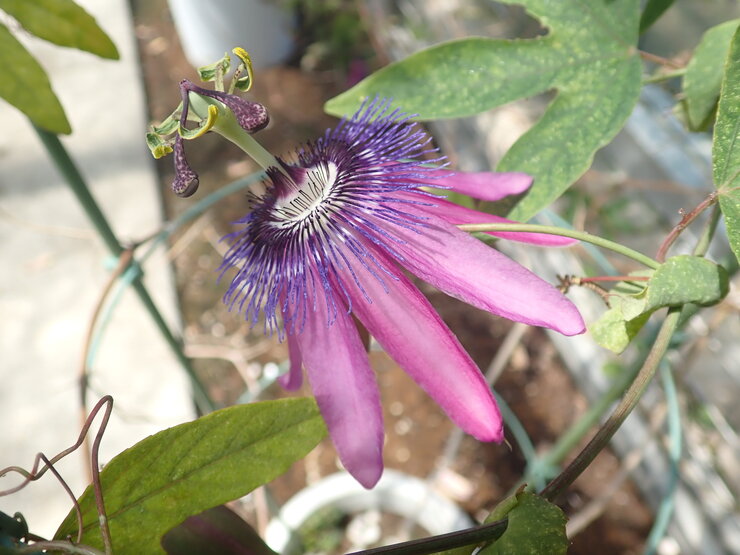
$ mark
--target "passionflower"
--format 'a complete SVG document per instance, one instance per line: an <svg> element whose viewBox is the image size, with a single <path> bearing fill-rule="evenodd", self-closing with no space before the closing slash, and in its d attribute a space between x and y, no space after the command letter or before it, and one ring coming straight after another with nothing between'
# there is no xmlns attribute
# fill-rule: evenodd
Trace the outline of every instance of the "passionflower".
<svg viewBox="0 0 740 555"><path fill-rule="evenodd" d="M502 441L503 422L491 392L478 368L427 300L405 274L404 269L454 297L508 319L553 329L567 335L583 333L585 324L575 306L556 289L515 262L457 228L454 224L501 220L447 201L424 188L449 189L490 201L526 191L533 179L522 173L456 173L438 168L443 162L426 137L405 114L390 110L388 101L373 100L316 141L299 149L292 164L282 160L267 169L269 184L264 196L254 199L251 211L239 222L240 228L228 236L231 246L224 258L223 269L237 268L224 299L228 306L240 310L252 325L263 319L268 330L278 329L289 345L290 372L280 380L289 390L301 386L303 367L344 467L364 486L370 489L382 474L383 421L378 389L356 321L361 323L385 351L433 398L458 426L481 441ZM501 234L539 244L562 244L562 240L541 234Z"/></svg>
<svg viewBox="0 0 740 555"><path fill-rule="evenodd" d="M427 300L407 276L404 269L450 295L472 305L508 319L553 329L570 336L584 332L584 323L577 309L561 292L509 258L457 228L455 224L502 221L494 216L453 204L432 191L446 189L490 201L526 191L533 179L522 173L461 173L449 171L428 137L406 114L390 109L389 101L377 99L365 102L361 109L316 140L299 148L290 161L259 154L269 178L264 196L251 198L251 210L237 223L238 229L225 238L231 243L220 270L236 270L223 300L230 309L239 310L253 326L262 320L268 332L276 331L289 347L290 369L279 381L288 389L300 388L304 369L343 466L366 488L373 487L382 474L383 421L378 388L357 323L367 329L385 351L430 395L459 427L481 441L502 441L503 421L490 389L476 365ZM532 233L495 233L500 236L545 245L564 245L570 240ZM250 150L254 139L236 140L232 131L223 134Z"/></svg>

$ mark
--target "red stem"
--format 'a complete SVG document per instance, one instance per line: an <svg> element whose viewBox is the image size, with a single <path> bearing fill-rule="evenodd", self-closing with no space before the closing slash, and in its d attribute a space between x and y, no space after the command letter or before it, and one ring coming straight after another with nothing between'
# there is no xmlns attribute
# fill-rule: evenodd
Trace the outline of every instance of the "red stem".
<svg viewBox="0 0 740 555"><path fill-rule="evenodd" d="M719 194L714 190L696 207L689 213L684 213L681 220L670 232L661 245L656 255L656 260L661 263L665 262L667 252L678 237L704 210L716 202Z"/></svg>

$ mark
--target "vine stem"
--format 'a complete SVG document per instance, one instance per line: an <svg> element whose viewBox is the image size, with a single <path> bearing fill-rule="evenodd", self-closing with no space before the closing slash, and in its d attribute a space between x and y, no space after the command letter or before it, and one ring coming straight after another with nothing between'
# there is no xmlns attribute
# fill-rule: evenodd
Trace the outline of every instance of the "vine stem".
<svg viewBox="0 0 740 555"><path fill-rule="evenodd" d="M35 130L57 168L75 195L103 241L112 255L119 258L125 250L117 238L77 167L57 135L34 125ZM190 360L185 356L181 340L177 338L165 320L141 279L137 278L133 281L132 286L164 339L191 380L196 408L203 414L211 412L217 408L196 373Z"/></svg>
<svg viewBox="0 0 740 555"><path fill-rule="evenodd" d="M429 555L460 547L476 544L497 539L502 535L508 524L508 518L485 524L469 529L457 531L428 538L424 538L356 552L349 555L368 555L385 554L408 555Z"/></svg>
<svg viewBox="0 0 740 555"><path fill-rule="evenodd" d="M670 67L676 69L682 69L682 66L674 61L664 57L644 51L638 50L640 57L644 60L653 62L658 64L662 66Z"/></svg>
<svg viewBox="0 0 740 555"><path fill-rule="evenodd" d="M456 226L463 231L472 232L532 232L569 237L611 250L636 261L652 269L657 269L660 265L657 261L639 252L620 244L598 236L593 235L587 232L567 229L554 226L528 224L489 223L491 224L465 224Z"/></svg>
<svg viewBox="0 0 740 555"><path fill-rule="evenodd" d="M690 213L682 213L682 218L678 224L672 229L661 245L656 255L656 260L661 263L664 262L668 251L678 237L705 209L717 202L718 196L717 192L713 191L698 205Z"/></svg>
<svg viewBox="0 0 740 555"><path fill-rule="evenodd" d="M654 343L635 379L611 415L586 446L567 467L540 492L543 497L552 501L576 480L595 458L607 445L615 433L638 403L647 386L654 376L664 355L668 348L670 340L678 325L681 311L681 307L675 307L670 309L662 325Z"/></svg>
<svg viewBox="0 0 740 555"><path fill-rule="evenodd" d="M644 84L657 83L683 76L686 74L686 68L681 68L668 72L663 72L655 74L649 77L643 79L642 83Z"/></svg>

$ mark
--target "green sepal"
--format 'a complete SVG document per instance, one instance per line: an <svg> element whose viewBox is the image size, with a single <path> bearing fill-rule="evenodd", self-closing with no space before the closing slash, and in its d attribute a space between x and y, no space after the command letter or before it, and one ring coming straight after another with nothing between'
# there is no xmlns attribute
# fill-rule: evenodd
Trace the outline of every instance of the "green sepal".
<svg viewBox="0 0 740 555"><path fill-rule="evenodd" d="M146 135L146 139L147 145L150 150L152 155L155 159L159 159L173 152L172 146L166 141L161 138L158 134L149 132Z"/></svg>
<svg viewBox="0 0 740 555"><path fill-rule="evenodd" d="M231 64L231 58L227 51L220 60L208 65L200 67L197 70L200 80L204 82L210 82L212 81L216 83L216 89L223 91L223 79L230 68Z"/></svg>
<svg viewBox="0 0 740 555"><path fill-rule="evenodd" d="M162 136L166 136L176 132L178 129L180 124L179 122L183 107L181 102L175 110L164 120L158 125L152 125L152 131L157 134Z"/></svg>

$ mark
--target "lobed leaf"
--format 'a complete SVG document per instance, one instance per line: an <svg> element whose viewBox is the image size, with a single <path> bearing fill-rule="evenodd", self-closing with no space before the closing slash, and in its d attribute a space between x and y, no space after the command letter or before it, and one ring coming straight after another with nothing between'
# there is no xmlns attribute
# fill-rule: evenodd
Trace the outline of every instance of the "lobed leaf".
<svg viewBox="0 0 740 555"><path fill-rule="evenodd" d="M325 426L313 399L304 398L262 402L225 408L193 421L160 432L143 440L114 458L101 472L102 489L115 554L164 553L159 541L163 534L189 517L210 508L242 496L279 475L313 448L326 434ZM89 486L79 500L83 517L83 543L100 549L102 545L93 490ZM56 533L57 540L76 534L75 512L71 511Z"/></svg>
<svg viewBox="0 0 740 555"><path fill-rule="evenodd" d="M686 68L686 72L683 78L683 88L690 129L695 130L703 129L708 123L717 104L725 65L732 38L740 23L740 18L720 24L711 28L705 32L692 57Z"/></svg>
<svg viewBox="0 0 740 555"><path fill-rule="evenodd" d="M63 109L51 86L45 71L28 51L10 32L5 26L0 23L0 65L3 69L3 74L0 80L0 97L16 107L27 116L37 125L52 132L67 134L72 131Z"/></svg>
<svg viewBox="0 0 740 555"><path fill-rule="evenodd" d="M713 160L713 179L718 190L720 207L724 216L730 245L736 257L740 260L740 27L734 34L726 61L714 133L712 154Z"/></svg>
<svg viewBox="0 0 740 555"><path fill-rule="evenodd" d="M550 29L547 36L528 40L504 40L475 37L443 43L421 51L378 71L352 88L327 102L325 111L337 115L346 115L357 110L364 100L378 96L392 98L396 105L423 120L468 116L522 98L555 89L558 93L540 121L517 142L498 165L498 171L523 171L535 176L535 183L511 216L525 221L554 200L590 166L594 153L609 142L623 125L636 103L641 85L641 63L637 55L639 4L638 0L575 0L568 2L553 2L545 0L504 0L522 5Z"/></svg>
<svg viewBox="0 0 740 555"><path fill-rule="evenodd" d="M480 551L480 555L538 555L542 554L555 555L563 555L567 552L568 544L565 528L567 519L560 509L543 498L530 492L517 493L518 504L508 512L508 526L502 536L491 545L484 548Z"/></svg>
<svg viewBox="0 0 740 555"><path fill-rule="evenodd" d="M12 16L28 31L38 37L60 46L76 48L92 53L104 58L118 59L119 55L115 45L108 36L97 24L92 16L72 0L0 0L0 8Z"/></svg>

